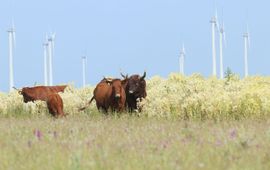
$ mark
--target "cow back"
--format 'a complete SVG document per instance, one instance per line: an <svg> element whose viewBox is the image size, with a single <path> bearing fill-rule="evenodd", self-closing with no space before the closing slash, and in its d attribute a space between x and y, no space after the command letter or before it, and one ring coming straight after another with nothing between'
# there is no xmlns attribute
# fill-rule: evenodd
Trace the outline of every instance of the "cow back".
<svg viewBox="0 0 270 170"><path fill-rule="evenodd" d="M103 107L107 108L109 105L109 103L110 97L112 93L112 89L110 85L108 83L104 82L100 82L96 87L94 90L94 98L96 101L97 105L101 106L99 107Z"/></svg>
<svg viewBox="0 0 270 170"><path fill-rule="evenodd" d="M24 98L24 102L26 102L38 100L46 101L48 97L48 95L55 93L62 92L64 92L64 89L67 87L65 86L37 86L33 87L25 87L21 90L21 94L22 94Z"/></svg>

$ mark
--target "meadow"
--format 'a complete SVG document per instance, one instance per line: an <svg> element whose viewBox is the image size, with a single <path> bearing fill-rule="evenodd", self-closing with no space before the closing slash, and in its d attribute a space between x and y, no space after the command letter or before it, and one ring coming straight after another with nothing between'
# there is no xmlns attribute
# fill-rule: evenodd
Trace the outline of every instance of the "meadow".
<svg viewBox="0 0 270 170"><path fill-rule="evenodd" d="M1 159L0 169L14 169L27 170L34 169L45 170L52 169L67 170L108 169L145 169L149 170L164 169L203 169L207 170L224 169L266 170L270 168L270 121L262 120L223 121L218 123L211 121L184 121L175 119L145 118L129 116L91 116L82 114L78 116L70 116L64 119L55 119L45 116L33 116L25 118L0 118L0 161Z"/></svg>
<svg viewBox="0 0 270 170"><path fill-rule="evenodd" d="M4 93L0 94L0 169L95 169L211 169L260 169L270 169L270 92L269 88L270 78L257 76L241 79L236 75L229 75L223 80L219 80L213 77L205 78L197 74L187 77L172 73L167 79L156 76L147 81L147 98L139 104L143 106L143 113L123 113L119 114L113 113L107 116L97 111L94 103L83 112L79 112L78 108L84 105L92 96L93 86L82 89L74 88L71 84L62 95L64 103L64 111L70 115L61 119L51 118L44 102L28 103L22 103L22 97L15 91L8 94Z"/></svg>

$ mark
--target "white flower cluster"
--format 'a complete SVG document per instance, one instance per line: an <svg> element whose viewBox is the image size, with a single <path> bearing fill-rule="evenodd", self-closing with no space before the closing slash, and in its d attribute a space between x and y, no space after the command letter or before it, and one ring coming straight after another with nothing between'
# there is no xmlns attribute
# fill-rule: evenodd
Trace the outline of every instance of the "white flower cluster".
<svg viewBox="0 0 270 170"><path fill-rule="evenodd" d="M229 78L231 79L218 80L216 77L204 78L201 75L195 74L189 77L185 77L181 75L173 73L169 75L168 79L164 79L160 77L154 77L147 82L147 89L148 97L141 103L143 106L143 114L150 116L157 116L161 117L176 116L185 119L195 118L198 119L239 119L247 117L261 117L270 114L270 77L251 77L241 80L236 76Z"/></svg>

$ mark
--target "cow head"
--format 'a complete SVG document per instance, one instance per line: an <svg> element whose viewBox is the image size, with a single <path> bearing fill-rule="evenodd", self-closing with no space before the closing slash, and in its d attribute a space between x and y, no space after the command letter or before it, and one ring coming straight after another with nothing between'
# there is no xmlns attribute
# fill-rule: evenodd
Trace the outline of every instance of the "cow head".
<svg viewBox="0 0 270 170"><path fill-rule="evenodd" d="M14 88L21 96L22 90L20 90L13 86L13 90Z"/></svg>
<svg viewBox="0 0 270 170"><path fill-rule="evenodd" d="M31 97L29 91L28 93L29 88L28 87L24 87L21 91L18 91L20 95L21 94L23 96L25 104L26 103L32 101L34 101L33 97Z"/></svg>
<svg viewBox="0 0 270 170"><path fill-rule="evenodd" d="M112 92L115 99L121 99L119 98L123 96L121 96L122 94L122 90L124 90L122 86L122 81L119 79L114 79L111 84L112 88Z"/></svg>
<svg viewBox="0 0 270 170"><path fill-rule="evenodd" d="M129 80L128 81L126 90L129 95L132 95L136 97L137 98L146 97L146 91L145 93L146 83L145 79L146 75L146 72L144 72L143 76L135 75L131 75L133 76L129 77Z"/></svg>

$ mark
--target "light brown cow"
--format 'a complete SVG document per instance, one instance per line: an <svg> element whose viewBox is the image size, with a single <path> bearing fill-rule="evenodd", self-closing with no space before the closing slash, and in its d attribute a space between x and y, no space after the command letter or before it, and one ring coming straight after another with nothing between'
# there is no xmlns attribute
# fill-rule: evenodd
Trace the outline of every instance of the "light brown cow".
<svg viewBox="0 0 270 170"><path fill-rule="evenodd" d="M49 111L52 116L57 117L61 117L65 116L65 113L63 111L63 103L62 99L59 94L55 93L48 95L48 97L46 101L47 105Z"/></svg>
<svg viewBox="0 0 270 170"><path fill-rule="evenodd" d="M80 109L81 110L85 110L91 103L95 98L97 109L100 110L104 110L106 114L107 113L109 108L111 108L112 111L116 111L120 112L124 110L125 108L126 97L125 90L122 85L122 84L126 82L127 81L122 81L119 79L115 79L109 80L105 78L101 81L101 82L97 84L96 88L94 89L93 96L86 106Z"/></svg>
<svg viewBox="0 0 270 170"><path fill-rule="evenodd" d="M64 85L62 86L44 86L26 87L22 88L22 90L19 90L19 92L22 96L23 94L24 102L26 103L31 101L34 102L35 100L39 100L46 101L48 97L48 95L60 92L64 92L64 89L68 86Z"/></svg>

